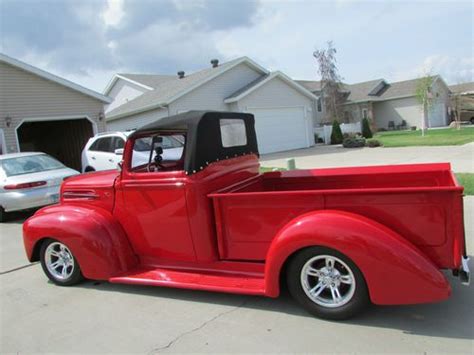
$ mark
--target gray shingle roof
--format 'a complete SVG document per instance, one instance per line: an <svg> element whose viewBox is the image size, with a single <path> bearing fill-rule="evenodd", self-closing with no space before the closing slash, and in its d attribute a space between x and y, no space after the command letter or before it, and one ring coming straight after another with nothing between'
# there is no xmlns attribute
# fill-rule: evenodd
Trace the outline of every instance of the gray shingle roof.
<svg viewBox="0 0 474 355"><path fill-rule="evenodd" d="M449 88L453 93L457 94L469 92L474 92L474 82L470 82L466 83L458 84L454 85L450 85Z"/></svg>
<svg viewBox="0 0 474 355"><path fill-rule="evenodd" d="M121 75L154 88L154 90L149 91L112 110L106 114L107 119L112 119L125 116L132 113L141 112L156 106L165 105L173 101L175 97L189 90L210 78L223 72L238 62L242 60L242 57L234 60L220 64L217 68L210 67L188 75L181 79L177 76L161 75L131 74L121 74Z"/></svg>
<svg viewBox="0 0 474 355"><path fill-rule="evenodd" d="M356 102L375 101L380 101L402 97L406 97L415 96L417 84L419 79L414 79L403 81L389 83L383 79L377 79L369 81L353 84L344 84L344 87L349 93L345 103L348 104ZM313 92L316 91L321 90L321 81L299 81L297 82ZM389 84L376 95L369 95L374 88L383 81ZM438 76L433 77L437 78Z"/></svg>
<svg viewBox="0 0 474 355"><path fill-rule="evenodd" d="M235 92L226 98L227 99L225 100L230 99L237 97L243 93L250 89L254 86L257 85L264 80L270 76L270 74L266 74L261 76Z"/></svg>

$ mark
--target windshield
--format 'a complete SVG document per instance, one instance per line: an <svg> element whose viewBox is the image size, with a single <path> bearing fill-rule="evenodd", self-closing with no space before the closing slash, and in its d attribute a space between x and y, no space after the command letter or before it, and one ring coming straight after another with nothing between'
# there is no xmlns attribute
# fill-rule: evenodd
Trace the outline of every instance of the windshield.
<svg viewBox="0 0 474 355"><path fill-rule="evenodd" d="M163 149L180 148L184 146L184 135L171 135L169 136L162 136L162 141L156 145L161 146ZM133 150L140 152L149 152L151 149L151 145L152 137L144 137L136 140L134 146Z"/></svg>
<svg viewBox="0 0 474 355"><path fill-rule="evenodd" d="M7 177L27 174L40 172L59 169L66 168L63 164L48 155L43 154L41 155L23 156L15 158L5 159L0 161L0 163Z"/></svg>

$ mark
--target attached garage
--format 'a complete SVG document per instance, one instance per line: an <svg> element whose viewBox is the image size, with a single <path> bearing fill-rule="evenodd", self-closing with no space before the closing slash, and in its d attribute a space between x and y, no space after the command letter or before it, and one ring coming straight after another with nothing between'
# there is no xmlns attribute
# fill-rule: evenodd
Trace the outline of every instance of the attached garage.
<svg viewBox="0 0 474 355"><path fill-rule="evenodd" d="M19 151L40 151L48 154L54 157L70 168L81 171L81 152L90 137L94 135L94 131L93 123L85 118L80 119L68 119L62 120L40 121L24 122L17 128L17 132L19 147Z"/></svg>
<svg viewBox="0 0 474 355"><path fill-rule="evenodd" d="M262 154L295 149L306 147L310 145L308 141L308 125L305 118L305 107L283 107L281 108L249 108L248 112L254 114L259 150Z"/></svg>
<svg viewBox="0 0 474 355"><path fill-rule="evenodd" d="M3 129L0 133L0 153L14 153L22 151L40 151L51 155L67 166L79 170L81 163L81 152L88 139L94 135L105 130L104 104L110 103L111 99L105 96L10 57L0 54L0 116L4 122Z"/></svg>

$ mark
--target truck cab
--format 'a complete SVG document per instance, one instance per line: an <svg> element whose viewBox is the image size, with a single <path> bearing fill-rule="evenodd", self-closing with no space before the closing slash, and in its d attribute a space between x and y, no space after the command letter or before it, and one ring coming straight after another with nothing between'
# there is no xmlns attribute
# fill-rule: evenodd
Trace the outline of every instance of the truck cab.
<svg viewBox="0 0 474 355"><path fill-rule="evenodd" d="M310 312L320 317L340 319L355 315L369 304L407 304L439 301L447 298L452 290L440 269L450 269L467 284L469 277L464 238L462 192L448 164L430 164L302 170L260 173L259 155L253 116L245 113L194 111L158 120L135 131L127 139L120 169L94 173L68 179L62 185L60 203L39 211L24 224L24 241L27 254L30 261L40 260L47 276L58 285L70 286L85 278L121 283L174 287L278 297L282 278L286 278L290 293ZM171 159L163 157L162 142L170 137L182 143L182 154ZM145 152L149 159L135 159L134 154Z"/></svg>

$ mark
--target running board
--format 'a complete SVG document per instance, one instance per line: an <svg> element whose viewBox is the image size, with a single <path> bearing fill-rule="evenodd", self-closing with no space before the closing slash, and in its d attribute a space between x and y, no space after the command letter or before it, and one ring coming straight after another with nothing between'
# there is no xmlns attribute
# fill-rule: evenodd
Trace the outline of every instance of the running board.
<svg viewBox="0 0 474 355"><path fill-rule="evenodd" d="M172 269L158 268L156 269L135 270L121 276L109 278L109 282L137 285L159 286L177 288L212 291L241 294L256 295L265 295L265 287L264 278L246 276L242 275L219 273L201 273L194 271L180 270Z"/></svg>

